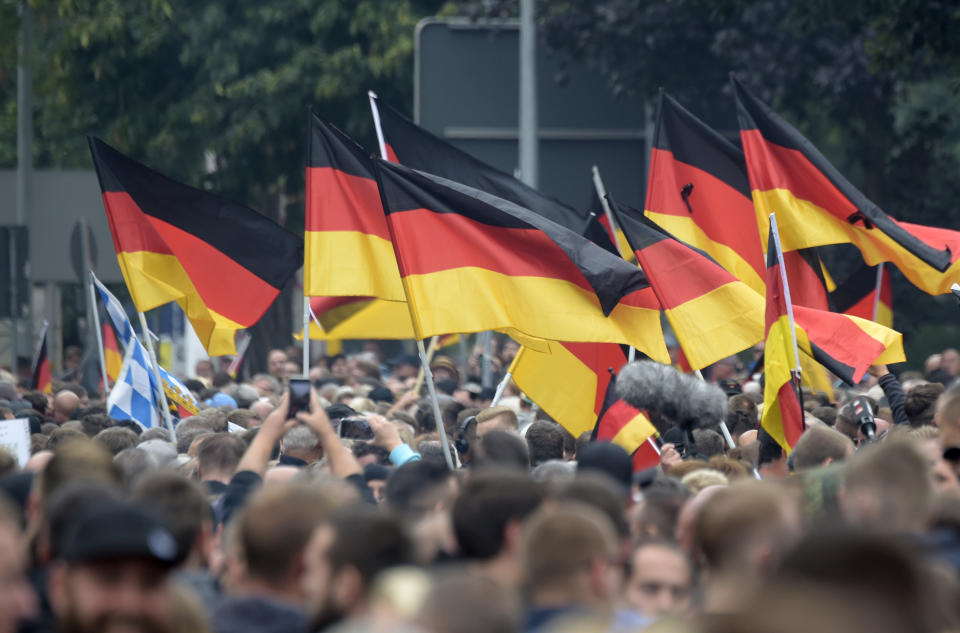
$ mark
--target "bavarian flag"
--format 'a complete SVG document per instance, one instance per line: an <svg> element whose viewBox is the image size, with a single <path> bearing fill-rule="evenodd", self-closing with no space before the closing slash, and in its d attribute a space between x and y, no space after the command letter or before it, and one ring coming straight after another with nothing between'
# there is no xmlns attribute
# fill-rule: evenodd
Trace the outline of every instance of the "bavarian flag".
<svg viewBox="0 0 960 633"><path fill-rule="evenodd" d="M543 352L524 347L519 351L509 370L515 383L531 400L575 437L594 428L602 412L606 394L614 376L627 362L627 356L620 345L611 343L577 343L550 341L547 349Z"/></svg>
<svg viewBox="0 0 960 633"><path fill-rule="evenodd" d="M320 118L311 110L309 114L309 145L306 175L304 294L313 297L357 296L403 302L405 298L390 237L369 155L350 138Z"/></svg>
<svg viewBox="0 0 960 633"><path fill-rule="evenodd" d="M139 311L146 311L172 301L178 301L210 355L235 354L234 333L257 322L301 264L301 246L299 238L257 212L209 193L177 182L129 158L95 137L88 137L89 142L120 267L133 301Z"/></svg>
<svg viewBox="0 0 960 633"><path fill-rule="evenodd" d="M862 264L831 293L831 299L836 311L874 321L887 327L893 327L893 312L892 307L893 293L890 272L883 264L872 266Z"/></svg>
<svg viewBox="0 0 960 633"><path fill-rule="evenodd" d="M736 78L731 76L738 109L742 140L758 220L762 228L766 227L768 215L775 212L780 226L784 251L790 251L830 244L853 243L869 265L887 261L894 263L913 284L930 294L947 293L960 266L954 266L960 253L957 248L957 232L912 225L892 219L851 184L805 137L747 90Z"/></svg>
<svg viewBox="0 0 960 633"><path fill-rule="evenodd" d="M708 254L727 271L761 295L764 291L764 264L760 232L752 229L757 224L744 157L740 149L685 109L670 96L661 92L650 158L645 207L646 216L678 239Z"/></svg>
<svg viewBox="0 0 960 633"><path fill-rule="evenodd" d="M561 225L506 200L441 177L412 170L386 161L376 161L385 209L417 335L422 338L454 332L468 333L494 329L509 329L529 338L583 342L615 342L629 344L651 357L664 363L668 358L659 321L659 304L640 270Z"/></svg>
<svg viewBox="0 0 960 633"><path fill-rule="evenodd" d="M764 301L761 295L728 272L707 254L679 241L649 221L638 211L617 203L608 195L610 207L618 224L622 229L657 297L691 368L700 369L753 346L763 338Z"/></svg>
<svg viewBox="0 0 960 633"><path fill-rule="evenodd" d="M388 160L416 170L429 173L480 190L509 201L560 224L577 233L581 233L588 215L543 194L510 175L491 166L460 150L414 123L389 106L374 98L374 106L379 114Z"/></svg>

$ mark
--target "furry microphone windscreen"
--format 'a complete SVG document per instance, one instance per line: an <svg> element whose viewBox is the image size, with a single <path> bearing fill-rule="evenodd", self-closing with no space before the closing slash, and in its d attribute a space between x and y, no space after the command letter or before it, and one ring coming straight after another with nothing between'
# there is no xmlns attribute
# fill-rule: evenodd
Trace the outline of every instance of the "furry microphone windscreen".
<svg viewBox="0 0 960 633"><path fill-rule="evenodd" d="M728 400L722 389L689 375L681 373L673 367L652 361L644 360L626 365L618 375L616 388L619 396L629 404L637 408L657 412L687 428L705 427L719 423L725 415Z"/></svg>

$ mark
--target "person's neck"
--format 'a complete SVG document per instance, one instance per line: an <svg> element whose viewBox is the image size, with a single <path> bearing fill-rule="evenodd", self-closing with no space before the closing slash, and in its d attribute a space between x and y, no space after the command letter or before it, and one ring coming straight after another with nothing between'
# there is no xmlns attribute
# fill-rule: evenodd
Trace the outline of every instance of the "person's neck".
<svg viewBox="0 0 960 633"><path fill-rule="evenodd" d="M290 604L294 606L301 606L304 597L298 583L295 579L280 583L258 578L247 577L237 585L236 589L232 593L237 597L259 597Z"/></svg>
<svg viewBox="0 0 960 633"><path fill-rule="evenodd" d="M521 581L522 570L517 558L508 556L501 553L494 557L477 563L477 568L479 572L495 581L496 583L509 589L515 589L519 588Z"/></svg>
<svg viewBox="0 0 960 633"><path fill-rule="evenodd" d="M601 609L605 606L602 601L597 599L581 582L567 587L558 587L535 589L531 591L529 603L531 607L539 609L560 608L564 607L581 606L592 609Z"/></svg>
<svg viewBox="0 0 960 633"><path fill-rule="evenodd" d="M750 574L718 571L710 573L704 585L703 610L704 614L715 614L719 615L728 614L736 611L741 607L746 596L754 595L751 589L758 584L758 578Z"/></svg>

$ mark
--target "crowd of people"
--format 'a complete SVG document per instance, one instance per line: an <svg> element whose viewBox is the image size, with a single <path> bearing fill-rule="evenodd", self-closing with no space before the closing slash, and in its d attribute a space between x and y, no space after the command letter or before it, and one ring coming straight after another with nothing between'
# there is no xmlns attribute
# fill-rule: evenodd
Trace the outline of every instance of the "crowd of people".
<svg viewBox="0 0 960 633"><path fill-rule="evenodd" d="M108 417L102 396L60 381L49 394L29 390L8 374L0 374L0 419L29 419L32 455L24 467L0 450L0 631L238 633L332 631L484 632L669 631L697 633L936 632L960 629L960 358L952 349L928 358L923 372L895 374L878 365L857 389L837 387L831 395L805 390L806 430L789 454L759 426L764 402L754 369L735 358L719 363L708 377L728 396L725 414L676 433L680 422L653 410L649 414L661 437L660 466L634 473L631 456L617 444L591 440L590 431L574 437L513 387L492 407L493 388L480 386L484 361L497 373L507 367L519 348L508 339L493 359L476 354L463 364L441 354L430 363L441 405L439 425L423 388L417 356L379 357L376 347L348 356L322 357L310 370L309 406L291 415L289 379L301 371L297 349L271 351L265 372L238 382L203 360L185 383L202 405L198 414L179 420L174 433ZM853 398L866 398L874 425L867 428Z"/></svg>

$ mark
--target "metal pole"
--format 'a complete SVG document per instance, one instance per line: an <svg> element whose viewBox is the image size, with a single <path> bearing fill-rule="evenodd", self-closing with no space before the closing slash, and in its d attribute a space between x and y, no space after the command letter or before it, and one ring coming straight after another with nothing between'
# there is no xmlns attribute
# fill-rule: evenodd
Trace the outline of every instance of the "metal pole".
<svg viewBox="0 0 960 633"><path fill-rule="evenodd" d="M519 161L521 180L535 189L538 185L538 132L536 52L535 0L520 0L519 69Z"/></svg>
<svg viewBox="0 0 960 633"><path fill-rule="evenodd" d="M877 271L875 287L875 292L873 312L873 316L872 320L876 322L878 318L878 314L884 269L884 263L882 262L877 265Z"/></svg>
<svg viewBox="0 0 960 633"><path fill-rule="evenodd" d="M438 399L432 373L429 366L429 361L423 343L422 339L417 339L417 343L418 351L424 372L425 380L431 400L436 426L445 460L447 465L450 470L455 470L455 466L450 451L445 428L444 427Z"/></svg>
<svg viewBox="0 0 960 633"><path fill-rule="evenodd" d="M28 0L21 0L18 4L20 17L17 78L17 160L16 183L16 224L20 226L25 225L29 212L29 185L33 162L32 144L33 140L33 128L32 109L33 105L31 56L32 48L32 13ZM15 276L16 264L18 258L14 232L11 230L10 247L11 273L12 278L11 291L11 350L13 358L11 366L15 374L18 370L19 350L20 308L16 291L17 281Z"/></svg>
<svg viewBox="0 0 960 633"><path fill-rule="evenodd" d="M610 225L613 235L613 239L615 246L622 257L626 258L626 254L621 251L618 236L618 230L619 226L612 212L608 201L606 197L606 191L598 168L595 164L592 168L592 178L596 193L600 201L604 213Z"/></svg>
<svg viewBox="0 0 960 633"><path fill-rule="evenodd" d="M103 382L104 396L105 398L109 390L109 384L107 370L105 362L105 354L103 344L101 325L98 312L93 278L93 272L89 271L87 287L88 291L91 316L89 320L93 325L96 335L96 339L100 362L101 371L101 375Z"/></svg>
<svg viewBox="0 0 960 633"><path fill-rule="evenodd" d="M776 250L783 288L785 301L793 347L798 385L799 389L799 379L801 375L801 371L792 304L780 240L777 225L775 214L771 213L769 217L774 244Z"/></svg>
<svg viewBox="0 0 960 633"><path fill-rule="evenodd" d="M512 373L508 371L505 373L504 377L500 382L497 387L494 397L491 402L490 407L497 406L499 402L502 397L504 392L512 377Z"/></svg>
<svg viewBox="0 0 960 633"><path fill-rule="evenodd" d="M303 329L303 344L302 373L305 377L309 374L310 366L310 324L311 318L310 297L304 294L303 299L302 321Z"/></svg>
<svg viewBox="0 0 960 633"><path fill-rule="evenodd" d="M148 352L151 362L151 366L158 389L162 411L165 423L171 436L171 441L176 442L176 434L169 409L168 403L165 392L164 384L159 372L159 367L151 335L147 326L146 318L143 312L138 311L142 333Z"/></svg>
<svg viewBox="0 0 960 633"><path fill-rule="evenodd" d="M379 112L377 102L378 97L373 90L367 92L377 136L380 154L383 160L389 160L387 154L385 141Z"/></svg>
<svg viewBox="0 0 960 633"><path fill-rule="evenodd" d="M483 347L481 383L483 387L490 387L492 384L492 345L493 335L492 331L486 331L484 334Z"/></svg>

